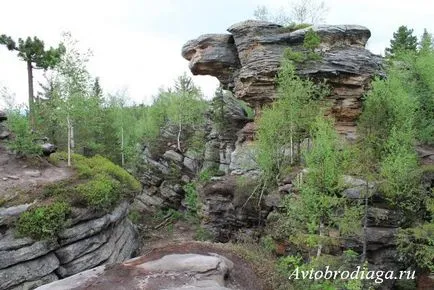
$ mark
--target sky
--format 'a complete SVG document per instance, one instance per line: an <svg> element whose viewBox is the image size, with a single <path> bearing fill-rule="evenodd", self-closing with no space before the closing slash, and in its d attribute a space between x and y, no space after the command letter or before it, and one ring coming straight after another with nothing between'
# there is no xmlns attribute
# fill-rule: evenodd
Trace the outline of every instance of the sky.
<svg viewBox="0 0 434 290"><path fill-rule="evenodd" d="M47 46L55 46L61 41L63 32L70 32L83 51L90 49L93 53L88 65L89 70L93 76L98 76L105 93L115 93L119 91L127 91L130 98L136 103L150 104L160 88L172 85L175 78L185 72L189 73L188 63L181 55L181 49L184 43L205 33L226 33L226 29L234 23L253 18L253 13L258 5L265 5L272 11L289 9L291 1L283 0L140 0L14 0L1 2L0 34L8 34L16 39L19 37L36 36L45 41ZM420 36L425 28L434 33L434 0L394 1L364 0L324 0L329 9L325 22L329 24L358 24L368 27L372 34L366 48L377 54L381 54L388 45L393 33L402 24L414 29L415 35ZM4 47L0 47L0 88L4 86L14 95L18 104L25 103L27 99L27 75L25 63ZM212 76L194 76L193 81L201 87L205 95L210 99L219 82ZM35 74L35 86L38 90L37 82L42 80L41 72Z"/></svg>

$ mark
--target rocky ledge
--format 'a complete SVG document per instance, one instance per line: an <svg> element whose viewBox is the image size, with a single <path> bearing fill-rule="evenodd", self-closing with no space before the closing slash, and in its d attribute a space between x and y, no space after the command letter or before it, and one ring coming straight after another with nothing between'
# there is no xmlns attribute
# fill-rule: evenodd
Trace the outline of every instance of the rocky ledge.
<svg viewBox="0 0 434 290"><path fill-rule="evenodd" d="M237 98L241 99L258 109L265 104L272 102L276 94L275 78L285 49L289 47L296 51L302 50L304 37L309 28L292 31L285 27L268 22L248 20L231 26L228 30L231 34L208 34L187 42L182 49L182 54L184 58L190 61L190 69L194 75L209 75L217 77L223 86L233 92ZM381 69L382 59L365 49L365 45L371 34L366 27L355 25L325 25L311 27L321 37L321 43L318 50L322 57L317 61L309 61L299 65L297 70L300 75L321 81L326 80L332 89L329 98L332 104L331 112L337 120L337 130L351 137L355 130L355 122L361 111L361 97L368 88L373 76L383 74Z"/></svg>
<svg viewBox="0 0 434 290"><path fill-rule="evenodd" d="M12 229L0 233L0 289L32 289L41 285L73 275L85 270L104 264L121 262L131 257L139 245L136 230L127 217L128 203L124 202L110 212L105 214L77 208L73 209L73 216L70 226L61 232L56 240L35 241L30 238L16 238ZM21 212L20 208L13 210L9 207L9 210L0 210L0 214L11 216L17 215Z"/></svg>
<svg viewBox="0 0 434 290"><path fill-rule="evenodd" d="M204 289L223 290L240 289L259 290L263 288L253 271L246 263L237 256L233 255L229 250L224 250L207 243L189 243L171 247L156 249L151 253L114 266L100 266L65 279L36 288L40 290L94 289L146 289L150 290L165 289L169 290L182 289Z"/></svg>

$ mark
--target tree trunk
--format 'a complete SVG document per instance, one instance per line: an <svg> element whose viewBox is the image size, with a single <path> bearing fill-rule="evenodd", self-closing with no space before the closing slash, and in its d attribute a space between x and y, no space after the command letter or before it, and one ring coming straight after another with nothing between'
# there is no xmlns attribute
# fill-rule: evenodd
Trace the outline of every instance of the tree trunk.
<svg viewBox="0 0 434 290"><path fill-rule="evenodd" d="M123 168L125 164L124 151L124 130L122 126L121 128L121 164Z"/></svg>
<svg viewBox="0 0 434 290"><path fill-rule="evenodd" d="M28 82L28 92L29 112L29 116L30 126L32 130L35 128L34 108L34 97L33 78L33 69L31 61L27 61Z"/></svg>
<svg viewBox="0 0 434 290"><path fill-rule="evenodd" d="M71 129L69 116L67 116L67 140L68 158L68 167L72 166L71 165Z"/></svg>
<svg viewBox="0 0 434 290"><path fill-rule="evenodd" d="M292 134L291 132L290 141L290 165L293 165L293 139Z"/></svg>
<svg viewBox="0 0 434 290"><path fill-rule="evenodd" d="M368 211L368 203L369 187L369 183L370 182L366 181L366 190L364 200L364 212L363 231L363 247L361 259L361 262L364 263L366 259L367 247L367 231Z"/></svg>
<svg viewBox="0 0 434 290"><path fill-rule="evenodd" d="M181 135L182 128L182 124L180 121L179 125L179 129L177 137L177 145L179 152L182 152L181 149L180 139Z"/></svg>
<svg viewBox="0 0 434 290"><path fill-rule="evenodd" d="M320 240L324 235L324 225L322 217L320 220L319 231ZM318 246L317 253L317 255L315 256L320 257L320 254L321 256L323 245L321 240Z"/></svg>

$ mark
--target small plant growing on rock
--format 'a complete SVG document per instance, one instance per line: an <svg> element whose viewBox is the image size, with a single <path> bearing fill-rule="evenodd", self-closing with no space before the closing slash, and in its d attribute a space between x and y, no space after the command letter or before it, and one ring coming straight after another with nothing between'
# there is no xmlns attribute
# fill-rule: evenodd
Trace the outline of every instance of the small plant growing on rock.
<svg viewBox="0 0 434 290"><path fill-rule="evenodd" d="M61 230L65 228L67 219L71 211L70 206L64 202L56 202L52 204L40 206L25 212L21 215L17 223L17 231L20 236L28 236L34 239L38 240L54 238Z"/></svg>

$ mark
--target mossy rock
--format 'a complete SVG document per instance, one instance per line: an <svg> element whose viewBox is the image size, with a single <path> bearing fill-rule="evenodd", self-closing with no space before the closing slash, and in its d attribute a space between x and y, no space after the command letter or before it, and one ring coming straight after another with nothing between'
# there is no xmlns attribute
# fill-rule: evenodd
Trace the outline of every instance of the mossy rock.
<svg viewBox="0 0 434 290"><path fill-rule="evenodd" d="M23 213L18 220L16 226L17 232L19 236L28 236L37 240L55 238L59 232L66 227L68 217L71 212L70 206L65 202L54 202L54 203L33 208Z"/></svg>

